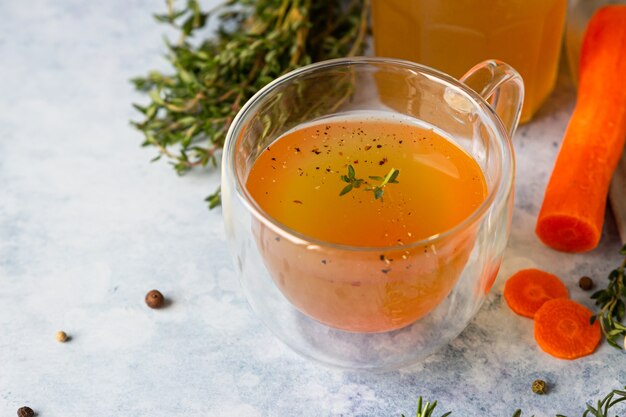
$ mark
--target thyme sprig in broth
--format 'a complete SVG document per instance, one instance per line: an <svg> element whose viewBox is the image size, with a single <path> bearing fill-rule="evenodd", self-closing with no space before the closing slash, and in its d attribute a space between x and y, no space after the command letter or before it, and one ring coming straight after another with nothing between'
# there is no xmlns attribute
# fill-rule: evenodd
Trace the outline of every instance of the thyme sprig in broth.
<svg viewBox="0 0 626 417"><path fill-rule="evenodd" d="M343 196L351 191L355 188L359 188L364 183L370 186L364 187L365 191L372 191L374 195L375 199L382 199L384 192L385 186L389 184L395 184L399 183L398 178L400 171L396 169L392 168L389 171L384 177L376 176L369 176L368 179L378 182L378 184L371 184L363 179L356 178L355 168L351 165L348 165L347 171L347 175L342 175L341 179L348 184L340 191L339 196Z"/></svg>
<svg viewBox="0 0 626 417"><path fill-rule="evenodd" d="M380 182L378 185L374 185L366 188L367 191L371 191L374 193L375 199L381 199L384 193L384 189L387 184L398 184L397 178L400 172L392 167L385 177L373 176L368 177L372 180Z"/></svg>

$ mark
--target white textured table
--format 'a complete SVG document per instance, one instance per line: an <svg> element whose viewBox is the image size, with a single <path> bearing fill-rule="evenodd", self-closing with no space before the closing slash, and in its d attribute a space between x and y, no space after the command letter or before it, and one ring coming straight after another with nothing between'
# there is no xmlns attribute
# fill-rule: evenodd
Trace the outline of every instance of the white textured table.
<svg viewBox="0 0 626 417"><path fill-rule="evenodd" d="M142 136L127 124L135 115L129 104L138 99L127 79L155 67L163 67L162 28L155 24L150 14L163 8L163 3L145 0L71 1L0 2L0 367L0 416L12 416L21 405L30 405L42 416L148 416L399 416L413 411L418 394L440 401L441 411L454 410L453 416L510 416L518 406L527 414L580 416L584 401L626 384L626 356L604 344L595 355L572 362L556 360L539 351L532 337L532 322L513 315L501 299L503 278L519 268L537 265L563 277L573 297L590 306L588 295L577 288L577 278L585 273L603 283L607 272L619 262L618 243L613 222L608 220L600 247L587 255L563 255L541 246L533 232L534 222L552 163L575 98L567 80L562 80L552 98L532 123L519 129L515 142L518 166L513 232L499 279L483 308L465 332L450 345L412 369L381 374L345 372L324 368L302 359L275 340L250 311L241 293L225 244L220 210L209 212L202 200L218 183L217 173L195 174L179 179L166 164L148 164L153 153L138 147ZM144 305L143 296L148 289L159 288L174 301L169 308L155 312ZM530 391L530 383L540 376L553 387L549 395L537 396ZM58 344L53 335L61 328L72 334L71 342Z"/></svg>

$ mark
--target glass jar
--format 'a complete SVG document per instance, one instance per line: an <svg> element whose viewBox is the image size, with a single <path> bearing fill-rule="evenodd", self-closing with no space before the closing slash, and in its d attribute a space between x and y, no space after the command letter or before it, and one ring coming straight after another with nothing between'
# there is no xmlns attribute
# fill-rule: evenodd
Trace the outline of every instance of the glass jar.
<svg viewBox="0 0 626 417"><path fill-rule="evenodd" d="M553 89L556 79L561 42L566 12L567 0L373 0L373 26L376 55L409 60L438 69L458 78L473 64L488 59L502 60L516 69L522 76L525 86L525 100L520 121L529 121Z"/></svg>
<svg viewBox="0 0 626 417"><path fill-rule="evenodd" d="M568 6L566 32L566 43L567 57L570 71L573 82L577 85L578 79L578 72L580 56L580 52L585 31L588 21L597 9L603 6L611 4L626 4L626 0L571 0Z"/></svg>

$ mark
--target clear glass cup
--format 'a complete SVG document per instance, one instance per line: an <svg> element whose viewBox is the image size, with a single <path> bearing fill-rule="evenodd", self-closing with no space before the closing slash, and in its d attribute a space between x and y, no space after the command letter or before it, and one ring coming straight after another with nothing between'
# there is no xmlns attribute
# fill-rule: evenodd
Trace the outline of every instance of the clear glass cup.
<svg viewBox="0 0 626 417"><path fill-rule="evenodd" d="M465 328L484 300L496 277L508 237L513 203L514 159L511 137L518 123L523 99L523 83L520 76L507 64L488 60L473 68L459 81L438 71L406 61L380 58L349 58L317 63L286 74L259 91L241 110L230 127L224 149L222 171L222 200L227 237L243 290L253 310L277 337L302 355L330 365L354 369L392 369L412 364L446 344ZM320 241L288 228L266 214L251 197L245 186L248 173L260 153L285 133L301 124L328 117L366 115L373 111L418 120L434 126L475 159L484 173L488 194L481 206L465 220L451 229L423 240L401 246L379 247L356 247ZM381 254L409 268L396 268L387 274L380 274Z"/></svg>

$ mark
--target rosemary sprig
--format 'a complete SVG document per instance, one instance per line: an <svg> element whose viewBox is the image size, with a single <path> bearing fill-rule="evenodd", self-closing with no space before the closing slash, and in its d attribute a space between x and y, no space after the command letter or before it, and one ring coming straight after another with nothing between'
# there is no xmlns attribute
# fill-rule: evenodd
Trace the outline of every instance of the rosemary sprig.
<svg viewBox="0 0 626 417"><path fill-rule="evenodd" d="M173 68L169 74L154 71L132 80L137 90L147 93L150 99L149 104L133 106L142 114L143 120L131 123L145 135L143 146L156 148L158 154L153 161L165 156L180 175L195 167L215 166L229 126L237 112L252 95L269 82L281 75L296 68L316 61L360 54L365 44L370 0L327 0L323 1L303 0L227 0L215 9L203 12L198 0L188 0L179 8L175 7L174 0L167 0L167 13L155 15L156 20L175 28L179 34L177 42L166 41L167 59ZM190 41L213 17L219 22L215 36ZM219 204L219 190L207 199L211 208Z"/></svg>
<svg viewBox="0 0 626 417"><path fill-rule="evenodd" d="M626 263L626 245L618 252L625 257L620 266L610 272L608 277L609 283L606 289L599 290L590 297L595 300L595 304L601 308L599 312L591 318L591 324L598 320L600 324L602 331L609 345L621 350L623 348L618 343L620 339L623 340L626 335L626 326L621 324L626 312L626 281L625 277Z"/></svg>
<svg viewBox="0 0 626 417"><path fill-rule="evenodd" d="M392 168L384 177L376 176L369 176L369 179L374 180L379 182L379 184L370 186L365 188L366 191L373 191L375 199L382 199L385 186L389 184L398 184L397 178L399 174L399 170ZM350 192L355 188L360 188L361 184L370 184L363 179L356 178L355 170L352 165L348 165L348 171L347 175L342 175L341 179L348 184L341 190L339 195L342 196Z"/></svg>
<svg viewBox="0 0 626 417"><path fill-rule="evenodd" d="M596 417L609 417L609 410L616 405L626 400L626 391L622 390L614 390L605 397L605 398L597 402L597 407L593 407L591 404L587 403L587 408L583 414L583 417L591 416Z"/></svg>
<svg viewBox="0 0 626 417"><path fill-rule="evenodd" d="M613 408L618 404L626 401L626 386L623 390L613 390L602 399L592 406L591 402L586 404L586 408L581 417L609 417L609 411L616 412ZM416 417L432 417L433 412L438 402L436 401L432 403L426 402L424 408L422 408L422 399L421 395L418 399L418 408L416 413ZM522 417L522 411L519 409L514 412L513 417ZM567 417L561 414L556 414L556 417ZM451 414L451 412L442 415L441 417L445 417ZM401 417L405 417L403 413Z"/></svg>
<svg viewBox="0 0 626 417"><path fill-rule="evenodd" d="M421 396L418 399L417 409L415 417L432 417L435 409L437 405L437 401L435 401L431 404L428 400L424 405L423 400ZM449 416L452 412L448 412L440 416L445 417ZM401 417L405 417L403 413Z"/></svg>

